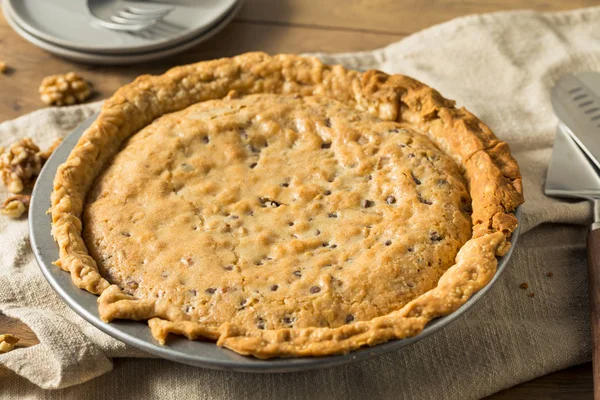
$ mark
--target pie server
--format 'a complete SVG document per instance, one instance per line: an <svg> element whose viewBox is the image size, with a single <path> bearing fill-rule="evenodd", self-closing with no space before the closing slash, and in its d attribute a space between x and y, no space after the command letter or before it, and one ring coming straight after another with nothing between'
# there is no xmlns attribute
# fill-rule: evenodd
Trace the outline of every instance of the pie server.
<svg viewBox="0 0 600 400"><path fill-rule="evenodd" d="M594 205L594 221L590 227L587 240L588 273L593 355L594 399L600 400L600 178L596 160L585 155L593 155L597 148L600 148L600 125L593 126L586 121L581 121L581 114L569 110L578 109L587 109L592 104L582 104L591 100L570 95L567 99L576 104L561 108L560 104L567 102L564 98L560 100L555 99L555 95L562 95L561 90L552 90L552 102L561 121L558 126L546 180L544 191L547 196L578 198L590 200ZM586 125L590 130L583 132L579 129ZM567 111L565 121L560 117Z"/></svg>

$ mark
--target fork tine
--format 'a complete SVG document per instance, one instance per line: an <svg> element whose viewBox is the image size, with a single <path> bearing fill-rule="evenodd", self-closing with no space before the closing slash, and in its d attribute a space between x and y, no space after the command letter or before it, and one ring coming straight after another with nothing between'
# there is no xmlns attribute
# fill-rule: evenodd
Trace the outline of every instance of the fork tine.
<svg viewBox="0 0 600 400"><path fill-rule="evenodd" d="M143 31L148 28L152 26L157 21L152 21L148 23L134 24L130 24L118 23L102 20L100 20L99 23L106 28L118 31L133 32L138 32Z"/></svg>
<svg viewBox="0 0 600 400"><path fill-rule="evenodd" d="M150 9L146 8L141 8L133 6L128 6L125 10L133 14L142 15L166 15L173 11L175 7L167 7Z"/></svg>
<svg viewBox="0 0 600 400"><path fill-rule="evenodd" d="M153 26L159 21L165 17L175 9L175 7L169 6L158 8L142 8L134 6L128 6L118 11L115 10L115 13L107 19L98 19L98 23L106 28L116 30L130 32L141 32Z"/></svg>
<svg viewBox="0 0 600 400"><path fill-rule="evenodd" d="M133 14L126 11L119 11L117 15L118 16L122 18L134 21L145 21L156 20L160 19L164 17L164 15L143 15Z"/></svg>
<svg viewBox="0 0 600 400"><path fill-rule="evenodd" d="M159 19L143 20L136 20L125 18L122 17L117 15L114 15L109 17L110 20L116 23L122 24L125 25L132 25L149 26L155 24L158 20Z"/></svg>

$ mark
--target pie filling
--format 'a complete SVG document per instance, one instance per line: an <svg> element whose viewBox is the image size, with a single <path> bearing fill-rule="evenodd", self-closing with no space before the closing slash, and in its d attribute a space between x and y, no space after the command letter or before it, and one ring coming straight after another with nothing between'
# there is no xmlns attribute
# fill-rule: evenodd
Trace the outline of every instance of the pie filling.
<svg viewBox="0 0 600 400"><path fill-rule="evenodd" d="M103 277L134 299L167 303L176 320L197 322L213 332L225 323L250 331L315 327L334 328L360 321L368 321L401 309L413 300L434 288L445 271L454 264L457 253L472 236L471 201L465 180L453 160L433 144L427 136L402 123L384 121L331 98L290 95L258 94L201 102L174 113L164 115L129 138L92 185L83 210L83 238Z"/></svg>

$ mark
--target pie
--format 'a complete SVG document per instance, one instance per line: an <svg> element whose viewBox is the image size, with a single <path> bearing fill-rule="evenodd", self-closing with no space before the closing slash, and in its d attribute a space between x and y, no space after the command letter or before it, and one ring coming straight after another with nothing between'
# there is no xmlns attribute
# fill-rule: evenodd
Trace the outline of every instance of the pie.
<svg viewBox="0 0 600 400"><path fill-rule="evenodd" d="M141 76L115 93L104 105L95 123L85 132L55 177L52 199L52 232L61 252L57 265L70 273L75 285L99 296L99 313L104 322L120 319L147 320L154 337L164 345L169 332L195 339L208 339L241 354L264 358L336 354L418 334L430 320L453 312L490 281L518 223L513 211L523 202L521 173L505 142L499 141L484 123L431 88L409 77L376 71L358 72L297 55L248 54L178 67L160 76Z"/></svg>

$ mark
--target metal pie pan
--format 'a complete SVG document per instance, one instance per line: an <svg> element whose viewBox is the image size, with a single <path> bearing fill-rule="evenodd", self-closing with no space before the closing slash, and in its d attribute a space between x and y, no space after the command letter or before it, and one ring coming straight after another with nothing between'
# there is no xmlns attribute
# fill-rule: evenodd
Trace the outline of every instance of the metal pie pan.
<svg viewBox="0 0 600 400"><path fill-rule="evenodd" d="M97 116L97 114L87 120L72 132L54 152L42 170L33 191L29 214L30 240L36 259L45 278L66 304L87 321L114 338L154 355L177 362L205 368L250 372L274 373L289 372L337 366L399 350L428 336L441 329L457 319L487 293L506 267L519 235L518 229L513 233L511 250L506 255L500 258L497 273L489 284L473 296L454 313L431 321L422 332L411 338L391 341L372 347L366 347L344 355L296 358L283 358L264 360L240 355L232 351L217 346L211 341L193 341L171 335L166 345L162 346L151 336L150 330L145 322L119 320L108 323L102 322L98 315L97 296L76 287L72 282L69 273L61 270L51 263L59 258L58 249L51 235L51 217L46 213L50 206L50 197L53 186L53 180L59 165L65 161L84 131L90 126ZM520 209L515 213L520 221Z"/></svg>

